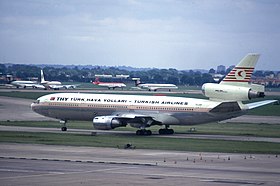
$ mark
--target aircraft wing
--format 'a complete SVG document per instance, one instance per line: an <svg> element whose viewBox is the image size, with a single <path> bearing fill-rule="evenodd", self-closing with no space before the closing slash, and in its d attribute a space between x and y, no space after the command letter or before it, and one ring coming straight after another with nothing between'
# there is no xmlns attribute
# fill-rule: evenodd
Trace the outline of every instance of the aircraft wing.
<svg viewBox="0 0 280 186"><path fill-rule="evenodd" d="M61 85L47 85L47 87L49 87L51 89L56 89L65 88Z"/></svg>
<svg viewBox="0 0 280 186"><path fill-rule="evenodd" d="M146 88L153 91L157 91L155 90L159 89L159 87L155 87L151 86L152 87L148 87Z"/></svg>
<svg viewBox="0 0 280 186"><path fill-rule="evenodd" d="M248 107L248 109L252 109L265 105L279 101L277 100L265 100L263 101L257 102L246 104Z"/></svg>
<svg viewBox="0 0 280 186"><path fill-rule="evenodd" d="M33 88L33 84L21 84L18 86L25 88Z"/></svg>
<svg viewBox="0 0 280 186"><path fill-rule="evenodd" d="M95 117L93 121L96 122L97 122L101 119L106 120L111 120L116 119L123 122L128 123L136 123L147 127L155 124L160 124L160 121L158 121L152 116L149 115L136 113L123 112L121 113L113 113L112 115L100 116Z"/></svg>
<svg viewBox="0 0 280 186"><path fill-rule="evenodd" d="M22 84L18 84L20 85L16 85L16 87L24 88L25 87L31 87L33 86Z"/></svg>
<svg viewBox="0 0 280 186"><path fill-rule="evenodd" d="M147 115L140 114L134 113L125 112L121 113L116 113L115 116L117 118L123 118L132 119L138 117L139 118L140 117L147 118L147 117L151 118L151 117Z"/></svg>
<svg viewBox="0 0 280 186"><path fill-rule="evenodd" d="M74 85L61 85L66 89L71 89L69 88L75 89L76 87L80 85L81 84L76 84Z"/></svg>
<svg viewBox="0 0 280 186"><path fill-rule="evenodd" d="M49 88L54 89L70 89L70 88L74 89L77 88L75 87L79 85L49 85L48 85Z"/></svg>
<svg viewBox="0 0 280 186"><path fill-rule="evenodd" d="M112 85L106 85L106 87L111 88L118 88L120 86Z"/></svg>
<svg viewBox="0 0 280 186"><path fill-rule="evenodd" d="M36 86L40 84L11 84L14 86L24 88L38 88Z"/></svg>
<svg viewBox="0 0 280 186"><path fill-rule="evenodd" d="M126 86L127 85L117 84L113 84L111 85L107 85L108 88L121 88Z"/></svg>
<svg viewBox="0 0 280 186"><path fill-rule="evenodd" d="M45 89L45 86L39 84L35 84L34 83L33 88L36 88Z"/></svg>

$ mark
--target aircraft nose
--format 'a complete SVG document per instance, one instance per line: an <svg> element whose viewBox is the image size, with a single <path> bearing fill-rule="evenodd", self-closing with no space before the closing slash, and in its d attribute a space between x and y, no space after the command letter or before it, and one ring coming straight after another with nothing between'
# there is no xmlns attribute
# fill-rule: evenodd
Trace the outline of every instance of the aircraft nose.
<svg viewBox="0 0 280 186"><path fill-rule="evenodd" d="M36 109L38 105L38 102L37 104L38 100L37 102L34 102L30 105L32 110L35 112L37 112L37 109Z"/></svg>
<svg viewBox="0 0 280 186"><path fill-rule="evenodd" d="M36 104L33 103L30 105L32 110L34 111L34 107L36 107L34 105Z"/></svg>

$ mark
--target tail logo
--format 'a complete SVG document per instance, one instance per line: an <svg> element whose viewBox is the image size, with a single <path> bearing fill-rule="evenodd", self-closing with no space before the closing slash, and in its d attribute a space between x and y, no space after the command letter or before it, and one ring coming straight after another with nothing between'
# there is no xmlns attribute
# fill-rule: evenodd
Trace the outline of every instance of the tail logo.
<svg viewBox="0 0 280 186"><path fill-rule="evenodd" d="M236 78L236 79L240 80L244 80L246 77L247 76L245 70L239 69L241 70L237 70L235 74Z"/></svg>
<svg viewBox="0 0 280 186"><path fill-rule="evenodd" d="M251 78L251 76L253 72L254 68L242 67L237 67L235 68L225 77L223 81L228 82L249 82Z"/></svg>

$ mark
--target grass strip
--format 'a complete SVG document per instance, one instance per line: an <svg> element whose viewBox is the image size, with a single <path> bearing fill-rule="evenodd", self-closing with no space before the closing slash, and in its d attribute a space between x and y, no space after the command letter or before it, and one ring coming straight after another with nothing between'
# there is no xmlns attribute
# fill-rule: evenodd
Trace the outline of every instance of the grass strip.
<svg viewBox="0 0 280 186"><path fill-rule="evenodd" d="M171 126L175 131L175 133L180 134L198 134L219 135L243 136L267 137L276 137L280 138L280 125L274 124L268 124L234 123L210 123L208 124L199 125L191 126ZM60 122L52 121L0 121L0 125L9 126L33 127L56 128L59 132L61 125L58 123ZM67 123L68 129L82 129L93 130L93 126L91 122L74 121ZM138 129L128 126L124 128L119 128L113 129L119 131L135 131ZM149 128L153 133L157 133L157 131L162 127L158 126L154 126Z"/></svg>
<svg viewBox="0 0 280 186"><path fill-rule="evenodd" d="M280 154L280 143L260 142L238 141L214 140L192 139L165 138L148 136L142 137L144 136L126 135L125 136L119 135L95 135L97 136L75 134L63 133L59 134L51 133L42 133L20 132L0 132L0 142L37 144L56 145L84 146L99 147L104 147L123 148L124 144L130 143L134 145L138 149L172 150L184 151L207 152L241 153L253 153L276 154Z"/></svg>

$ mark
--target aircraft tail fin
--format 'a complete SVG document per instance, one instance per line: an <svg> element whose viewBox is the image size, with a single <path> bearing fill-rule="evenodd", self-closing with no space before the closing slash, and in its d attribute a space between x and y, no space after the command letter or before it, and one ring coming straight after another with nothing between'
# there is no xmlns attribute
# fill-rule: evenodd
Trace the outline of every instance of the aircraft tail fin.
<svg viewBox="0 0 280 186"><path fill-rule="evenodd" d="M234 67L226 76L220 83L221 84L234 85L238 85L236 86L247 84L249 83L253 72L256 64L258 60L260 55L255 53L250 53L242 59L239 63L239 64Z"/></svg>
<svg viewBox="0 0 280 186"><path fill-rule="evenodd" d="M140 84L141 84L140 78L132 78L133 81L135 81L135 85L136 87Z"/></svg>
<svg viewBox="0 0 280 186"><path fill-rule="evenodd" d="M96 77L94 82L92 83L96 85L100 84L99 78L97 77Z"/></svg>
<svg viewBox="0 0 280 186"><path fill-rule="evenodd" d="M43 71L41 68L41 83L44 83L45 81Z"/></svg>

